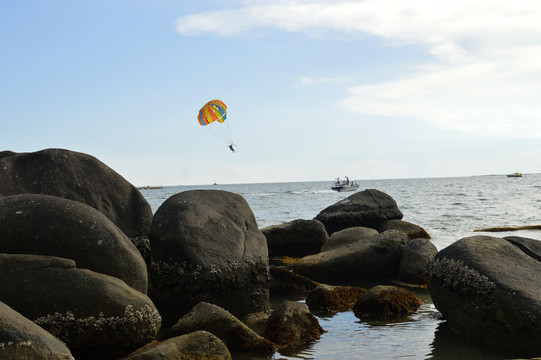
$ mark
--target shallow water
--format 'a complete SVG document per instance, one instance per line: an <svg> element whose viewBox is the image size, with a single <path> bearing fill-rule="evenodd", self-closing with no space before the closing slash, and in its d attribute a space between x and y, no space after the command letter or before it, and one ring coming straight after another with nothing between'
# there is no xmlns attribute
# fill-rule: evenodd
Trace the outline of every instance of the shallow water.
<svg viewBox="0 0 541 360"><path fill-rule="evenodd" d="M500 237L512 235L541 239L541 231L524 231L492 233L473 232L477 229L510 226L515 227L541 224L541 175L526 175L521 178L508 178L504 176L488 176L451 178L376 180L359 181L361 190L367 188L380 190L393 197L404 215L403 220L420 225L432 236L432 241L439 250L466 236L487 235ZM506 356L469 343L450 332L433 305L427 292L416 292L424 302L419 311L403 321L388 320L377 322L364 321L355 317L352 311L337 314L331 317L319 317L320 324L326 331L319 340L305 347L290 353L276 353L273 359L297 360L302 359L407 359L464 360L485 359L504 360ZM262 228L298 219L312 219L323 209L352 194L332 192L330 182L323 182L176 186L153 190L141 190L155 211L169 197L179 192L196 189L212 189L229 191L242 195L247 201L255 215L258 226ZM244 357L237 360L256 360Z"/></svg>

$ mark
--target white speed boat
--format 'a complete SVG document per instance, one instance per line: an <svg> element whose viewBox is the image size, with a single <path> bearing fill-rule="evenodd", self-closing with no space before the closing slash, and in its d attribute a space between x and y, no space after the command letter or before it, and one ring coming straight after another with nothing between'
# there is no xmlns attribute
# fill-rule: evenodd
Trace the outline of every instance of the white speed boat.
<svg viewBox="0 0 541 360"><path fill-rule="evenodd" d="M341 181L338 179L332 184L331 189L338 192L354 191L359 189L359 184L355 181L350 181L350 180L346 178L347 179Z"/></svg>

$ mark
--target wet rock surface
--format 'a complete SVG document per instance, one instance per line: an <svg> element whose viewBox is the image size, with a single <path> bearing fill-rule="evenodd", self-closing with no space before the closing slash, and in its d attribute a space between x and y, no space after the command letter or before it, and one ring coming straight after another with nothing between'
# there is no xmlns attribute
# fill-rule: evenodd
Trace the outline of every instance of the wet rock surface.
<svg viewBox="0 0 541 360"><path fill-rule="evenodd" d="M306 304L289 301L285 301L281 306L274 311L268 319L265 331L265 337L273 342L277 345L279 350L283 350L292 349L300 345L309 343L318 339L325 330L320 325L318 321L310 312Z"/></svg>

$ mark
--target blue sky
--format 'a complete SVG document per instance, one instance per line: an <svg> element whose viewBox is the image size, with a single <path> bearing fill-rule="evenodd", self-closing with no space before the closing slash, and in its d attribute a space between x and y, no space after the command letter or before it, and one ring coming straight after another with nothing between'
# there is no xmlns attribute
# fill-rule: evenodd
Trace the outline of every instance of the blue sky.
<svg viewBox="0 0 541 360"><path fill-rule="evenodd" d="M135 185L162 185L331 180L339 176L362 179L433 177L540 172L541 146L541 5L536 2L411 0L323 1L247 0L243 1L167 0L16 0L0 4L1 83L0 92L1 150L28 152L49 148L64 148L94 155ZM216 97L228 105L227 121L238 152L230 153L225 142L197 122L198 108Z"/></svg>

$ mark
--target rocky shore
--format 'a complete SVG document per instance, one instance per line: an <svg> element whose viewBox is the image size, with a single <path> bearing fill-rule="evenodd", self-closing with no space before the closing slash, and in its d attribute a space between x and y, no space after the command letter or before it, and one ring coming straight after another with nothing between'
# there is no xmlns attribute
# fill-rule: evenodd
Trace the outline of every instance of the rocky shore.
<svg viewBox="0 0 541 360"><path fill-rule="evenodd" d="M301 219L259 230L252 211L243 196L219 190L186 191L172 196L154 213L140 191L104 163L89 155L61 149L48 149L32 153L0 152L0 332L0 359L231 359L238 353L270 358L277 351L290 350L318 339L325 331L314 315L352 310L359 319L406 315L416 311L422 303L408 287L428 287L434 303L454 333L488 347L495 347L515 358L541 356L541 241L524 238L476 236L460 239L439 253L422 227L402 220L403 215L392 197L373 188L358 192L321 211L314 219ZM306 299L306 303L286 300L271 313L270 300L274 298ZM368 281L379 285L366 289L350 285Z"/></svg>

